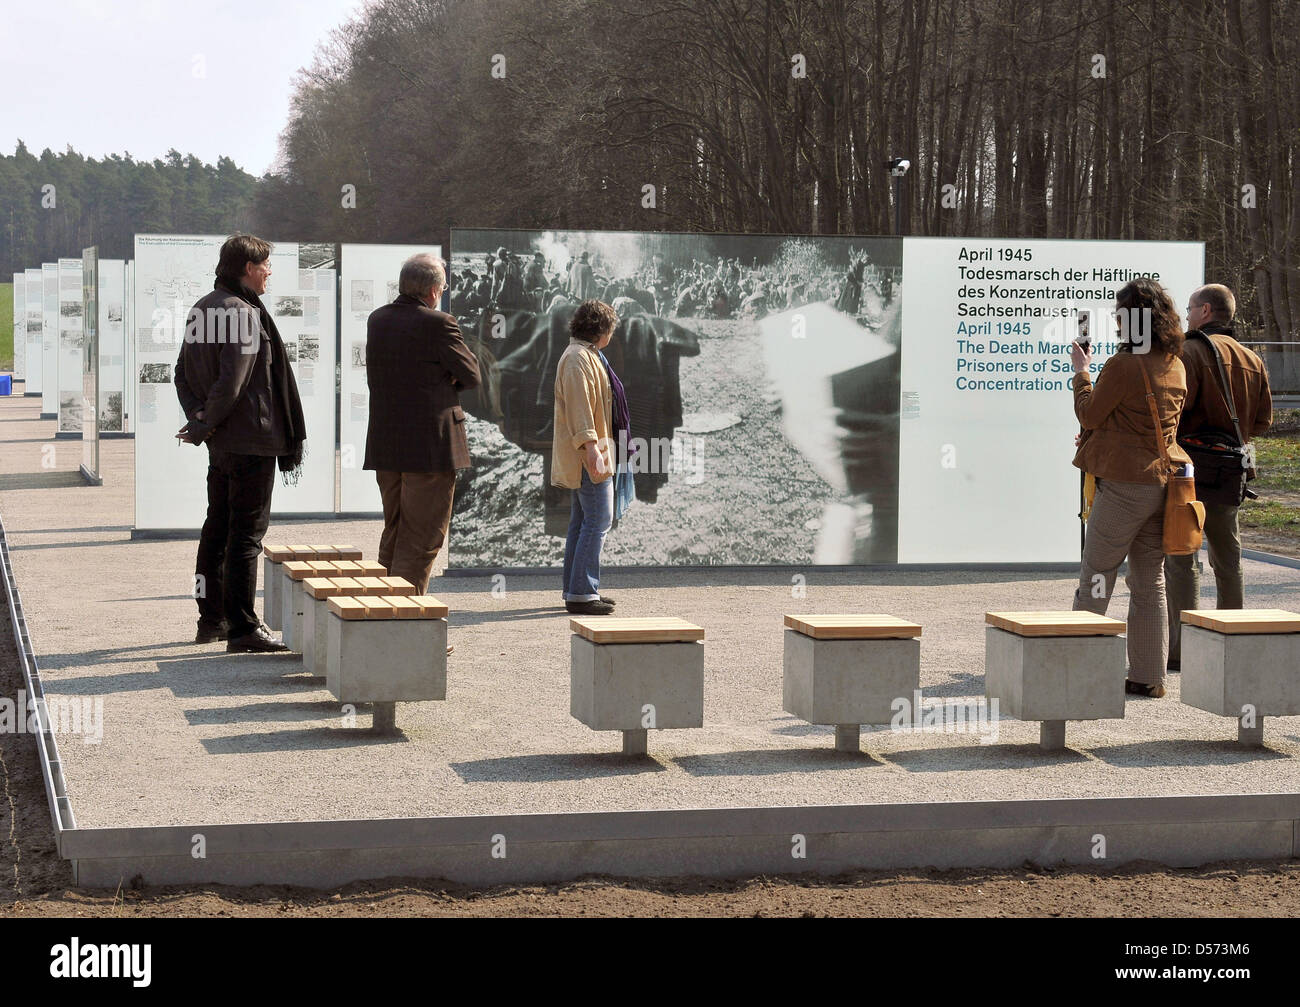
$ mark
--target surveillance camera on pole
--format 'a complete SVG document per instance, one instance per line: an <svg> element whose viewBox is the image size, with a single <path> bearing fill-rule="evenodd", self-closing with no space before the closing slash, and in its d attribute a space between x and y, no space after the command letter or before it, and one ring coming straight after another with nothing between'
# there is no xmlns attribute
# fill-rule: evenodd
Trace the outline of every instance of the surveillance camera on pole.
<svg viewBox="0 0 1300 1007"><path fill-rule="evenodd" d="M911 166L910 161L905 158L894 157L889 159L886 166L892 176L896 178L900 178L906 175Z"/></svg>

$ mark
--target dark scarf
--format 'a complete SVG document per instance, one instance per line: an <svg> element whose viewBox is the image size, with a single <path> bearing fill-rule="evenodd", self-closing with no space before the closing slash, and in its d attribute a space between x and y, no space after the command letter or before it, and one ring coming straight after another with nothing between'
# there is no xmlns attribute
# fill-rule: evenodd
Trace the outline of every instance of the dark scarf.
<svg viewBox="0 0 1300 1007"><path fill-rule="evenodd" d="M230 284L219 277L214 286L238 297L258 310L262 330L270 337L272 380L276 399L282 412L282 418L289 441L289 451L276 459L285 485L296 485L300 478L306 453L305 442L306 436L305 421L295 376L289 364L284 344L272 317L259 297L238 283Z"/></svg>
<svg viewBox="0 0 1300 1007"><path fill-rule="evenodd" d="M630 415L624 387L602 351L597 350L598 355L603 363L610 381L613 401L611 422L613 438L615 445L625 448L626 456L620 457L623 452L615 452L619 465L626 465L629 458L636 453L636 448L631 445ZM619 437L622 431L623 437Z"/></svg>

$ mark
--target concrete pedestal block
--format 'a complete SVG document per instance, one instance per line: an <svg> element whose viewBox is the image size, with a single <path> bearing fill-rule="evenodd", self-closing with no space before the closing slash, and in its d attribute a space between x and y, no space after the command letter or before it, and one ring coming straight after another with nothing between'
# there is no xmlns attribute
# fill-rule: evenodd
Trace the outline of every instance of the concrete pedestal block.
<svg viewBox="0 0 1300 1007"><path fill-rule="evenodd" d="M1262 745L1264 716L1300 716L1300 633L1228 634L1185 624L1182 628L1181 701L1192 707L1238 720L1239 741L1246 745Z"/></svg>
<svg viewBox="0 0 1300 1007"><path fill-rule="evenodd" d="M303 580L304 590L301 639L301 650L304 670L323 677L327 664L327 632L330 614L328 603L331 597L371 595L415 595L415 588L402 578L385 576L377 578L329 578L331 586L328 593L317 596L307 587L308 581ZM366 582L374 580L377 589Z"/></svg>
<svg viewBox="0 0 1300 1007"><path fill-rule="evenodd" d="M920 643L919 639L816 639L787 628L784 641L783 710L810 723L858 728L862 724L888 724L895 714L894 703L900 696L911 702L920 685ZM858 749L856 737L851 748Z"/></svg>
<svg viewBox="0 0 1300 1007"><path fill-rule="evenodd" d="M986 631L985 694L988 699L998 699L1000 711L1021 720L1046 722L1040 731L1040 743L1045 749L1064 747L1064 721L1123 718L1125 710L1126 640L1121 636L1022 636L989 625Z"/></svg>
<svg viewBox="0 0 1300 1007"><path fill-rule="evenodd" d="M282 641L293 653L303 653L303 620L305 603L308 599L304 589L302 580L285 577L282 582L281 593L281 623L280 627Z"/></svg>
<svg viewBox="0 0 1300 1007"><path fill-rule="evenodd" d="M1245 747L1261 747L1264 742L1264 716L1259 716L1255 718L1254 726L1246 727L1239 718L1237 723L1238 731L1238 743Z"/></svg>
<svg viewBox="0 0 1300 1007"><path fill-rule="evenodd" d="M373 704L372 729L375 733L388 734L396 732L396 702L377 702Z"/></svg>
<svg viewBox="0 0 1300 1007"><path fill-rule="evenodd" d="M405 619L345 620L331 611L327 616L326 679L327 689L343 703L381 703L441 700L446 698L446 659L447 619Z"/></svg>
<svg viewBox="0 0 1300 1007"><path fill-rule="evenodd" d="M1045 720L1040 723L1040 748L1046 751L1062 750L1065 746L1066 732L1066 722L1062 720Z"/></svg>
<svg viewBox="0 0 1300 1007"><path fill-rule="evenodd" d="M571 637L571 715L593 729L643 733L647 728L662 729L703 727L703 681L704 647L702 642L596 644L576 634Z"/></svg>
<svg viewBox="0 0 1300 1007"><path fill-rule="evenodd" d="M302 643L301 650L304 670L316 675L323 675L326 667L327 635L329 617L328 598L315 598L304 591L302 626Z"/></svg>
<svg viewBox="0 0 1300 1007"><path fill-rule="evenodd" d="M851 725L835 725L835 747L836 751L860 752L860 725L855 724Z"/></svg>
<svg viewBox="0 0 1300 1007"><path fill-rule="evenodd" d="M626 730L622 732L623 745L622 752L626 755L644 755L648 753L648 729L637 729L635 730Z"/></svg>
<svg viewBox="0 0 1300 1007"><path fill-rule="evenodd" d="M264 555L263 560L263 620L270 629L278 631L281 627L281 607L282 563Z"/></svg>

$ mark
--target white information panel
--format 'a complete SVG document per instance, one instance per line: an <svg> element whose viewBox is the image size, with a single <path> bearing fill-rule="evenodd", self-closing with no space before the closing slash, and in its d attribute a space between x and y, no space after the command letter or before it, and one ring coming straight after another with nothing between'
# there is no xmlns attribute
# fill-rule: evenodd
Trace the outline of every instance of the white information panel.
<svg viewBox="0 0 1300 1007"><path fill-rule="evenodd" d="M58 394L59 268L57 263L42 263L42 309L43 315L42 338L42 393L41 418L56 419L58 414Z"/></svg>
<svg viewBox="0 0 1300 1007"><path fill-rule="evenodd" d="M16 380L25 380L26 376L26 282L25 273L17 272L13 274L13 352L14 356L13 375Z"/></svg>
<svg viewBox="0 0 1300 1007"><path fill-rule="evenodd" d="M81 258L60 258L58 262L58 420L57 431L62 434L79 434L81 430L84 373L83 270Z"/></svg>
<svg viewBox="0 0 1300 1007"><path fill-rule="evenodd" d="M43 287L42 270L32 268L24 270L25 292L27 360L27 372L25 390L26 396L39 396L42 390L43 356Z"/></svg>
<svg viewBox="0 0 1300 1007"><path fill-rule="evenodd" d="M177 442L174 435L186 422L174 389L174 372L190 307L212 289L223 236L139 235L135 238L135 371L136 397L136 529L200 529L206 513L207 449ZM303 471L297 485L285 486L278 475L273 496L273 514L328 514L334 512L334 425L335 272L327 269L299 269L299 247L294 243L275 244L271 259L272 277L262 301L275 319L297 379L307 428L307 449Z"/></svg>
<svg viewBox="0 0 1300 1007"><path fill-rule="evenodd" d="M98 299L99 397L101 405L100 431L106 433L123 433L126 429L124 421L126 302L126 263L122 260L102 260L98 261Z"/></svg>
<svg viewBox="0 0 1300 1007"><path fill-rule="evenodd" d="M1114 297L1126 281L1142 274L1154 275L1169 291L1180 314L1192 290L1203 282L1204 248L1202 243L904 238L903 259L904 304L901 373L899 563L1073 562L1079 559L1080 471L1072 466L1078 424L1074 414L1068 345L1076 333L1076 311L1092 310L1093 374L1115 349Z"/></svg>
<svg viewBox="0 0 1300 1007"><path fill-rule="evenodd" d="M138 372L136 368L135 307L134 260L127 260L125 274L124 371L123 379L124 389L124 414L123 421L124 431L133 434L136 428L135 421Z"/></svg>
<svg viewBox="0 0 1300 1007"><path fill-rule="evenodd" d="M340 315L341 369L340 396L340 513L381 514L382 504L374 473L363 469L368 422L368 389L365 366L365 351L368 315L377 307L389 303L396 298L401 265L414 254L427 253L442 258L441 246L436 245L394 245L342 244L340 251L340 288L342 300Z"/></svg>

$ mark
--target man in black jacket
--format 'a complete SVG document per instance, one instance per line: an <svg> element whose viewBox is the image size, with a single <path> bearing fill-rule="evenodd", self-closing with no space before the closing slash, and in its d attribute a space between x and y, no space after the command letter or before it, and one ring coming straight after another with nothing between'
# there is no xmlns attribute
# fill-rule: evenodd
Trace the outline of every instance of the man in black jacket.
<svg viewBox="0 0 1300 1007"><path fill-rule="evenodd" d="M196 596L200 613L196 642L204 643L226 638L229 652L271 652L289 649L268 631L255 612L257 562L268 525L276 465L293 481L301 470L306 429L296 383L275 323L260 300L271 274L269 243L250 235L234 235L225 242L220 253L214 290L196 303L188 316L184 342L175 369L176 392L189 422L176 434L180 441L209 446L208 507L196 557Z"/></svg>
<svg viewBox="0 0 1300 1007"><path fill-rule="evenodd" d="M477 388L480 378L476 357L466 344L454 316L436 310L446 281L444 265L430 254L415 255L402 266L397 300L373 311L368 319L366 366L370 395L368 428L364 469L376 471L385 520L377 559L391 575L405 578L424 593L436 558L445 541L449 526L457 468L469 467L470 459L459 390Z"/></svg>

